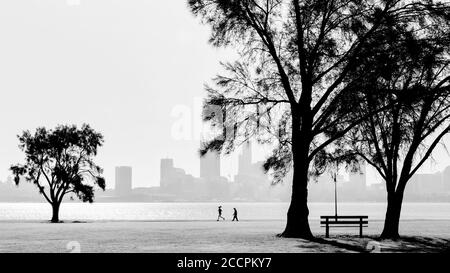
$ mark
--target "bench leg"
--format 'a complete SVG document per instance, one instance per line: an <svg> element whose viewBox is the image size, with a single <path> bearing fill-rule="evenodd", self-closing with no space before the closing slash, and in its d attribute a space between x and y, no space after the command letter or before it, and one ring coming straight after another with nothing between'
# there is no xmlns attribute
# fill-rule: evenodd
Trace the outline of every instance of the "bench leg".
<svg viewBox="0 0 450 273"><path fill-rule="evenodd" d="M364 225L360 224L360 238L364 237L363 236L363 226Z"/></svg>
<svg viewBox="0 0 450 273"><path fill-rule="evenodd" d="M326 238L329 238L329 225L326 225L326 235L325 233Z"/></svg>

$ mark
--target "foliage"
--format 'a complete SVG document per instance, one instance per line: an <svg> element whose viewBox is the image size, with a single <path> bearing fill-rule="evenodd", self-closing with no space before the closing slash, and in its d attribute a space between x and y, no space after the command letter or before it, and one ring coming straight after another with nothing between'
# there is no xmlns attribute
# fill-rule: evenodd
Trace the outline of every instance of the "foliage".
<svg viewBox="0 0 450 273"><path fill-rule="evenodd" d="M105 188L105 180L101 175L103 171L92 159L97 154L98 148L103 144L103 136L99 133L95 131L88 125L84 124L79 130L76 126L61 125L52 130L49 130L43 127L37 129L33 134L29 131L24 131L22 135L18 136L20 144L19 147L25 154L25 163L14 165L10 168L14 175L16 184L20 183L22 177L27 181L35 184L41 193L50 204L58 204L62 202L64 196L70 193L75 194L78 198L84 202L93 202L94 196L94 184L104 190Z"/></svg>

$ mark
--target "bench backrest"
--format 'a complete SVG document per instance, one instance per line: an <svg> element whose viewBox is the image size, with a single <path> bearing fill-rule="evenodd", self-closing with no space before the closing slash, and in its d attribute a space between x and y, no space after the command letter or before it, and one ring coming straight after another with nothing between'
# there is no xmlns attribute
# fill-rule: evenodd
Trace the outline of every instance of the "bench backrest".
<svg viewBox="0 0 450 273"><path fill-rule="evenodd" d="M343 216L337 215L339 216L332 215L334 216L322 216L319 218L324 219L328 218L347 219L368 219L368 216Z"/></svg>
<svg viewBox="0 0 450 273"><path fill-rule="evenodd" d="M345 224L345 225L349 224L351 225L368 224L368 216L321 216L321 224Z"/></svg>

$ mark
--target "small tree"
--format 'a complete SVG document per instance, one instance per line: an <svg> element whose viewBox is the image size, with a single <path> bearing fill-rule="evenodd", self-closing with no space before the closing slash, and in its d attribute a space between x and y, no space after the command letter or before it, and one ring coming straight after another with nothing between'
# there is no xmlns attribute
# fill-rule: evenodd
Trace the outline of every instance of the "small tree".
<svg viewBox="0 0 450 273"><path fill-rule="evenodd" d="M76 126L60 125L53 130L48 130L44 127L38 128L33 135L28 130L18 137L20 142L19 147L25 154L25 164L12 165L10 169L15 177L15 182L18 186L21 177L25 177L25 180L36 185L39 191L51 205L53 210L51 222L55 223L59 221L59 209L65 195L70 193L74 194L83 202L93 202L94 198L94 184L104 190L105 188L105 180L101 175L103 171L100 167L93 162L93 158L97 153L97 149L103 144L103 136L99 133L95 131L88 125L84 124L79 130Z"/></svg>

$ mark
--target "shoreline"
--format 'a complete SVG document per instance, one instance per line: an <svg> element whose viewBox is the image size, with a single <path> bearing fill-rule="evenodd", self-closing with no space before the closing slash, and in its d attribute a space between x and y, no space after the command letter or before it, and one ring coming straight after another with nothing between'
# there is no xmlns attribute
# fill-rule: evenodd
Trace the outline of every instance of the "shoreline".
<svg viewBox="0 0 450 273"><path fill-rule="evenodd" d="M53 223L56 224L87 223L135 223L133 222L140 223L191 223L199 223L206 222L204 223L219 222L215 219L206 220L204 219L181 219L177 220L171 219L150 219L146 220L138 219L101 219L97 220L85 219L61 219L59 223ZM13 223L17 224L24 223L50 223L50 219L47 220L43 219L28 219L24 220L16 219L18 220L11 219L5 220L0 218L0 223ZM408 219L400 220L400 224L408 222L449 222L450 224L450 219L428 219L418 218L416 219ZM243 223L252 222L281 222L285 223L286 219L242 219L237 222L245 222ZM384 219L369 219L369 224L375 222L375 223L384 222ZM320 220L320 218L310 218L310 224ZM224 223L232 222L231 220L227 220L223 221L221 219L221 223L226 222Z"/></svg>

